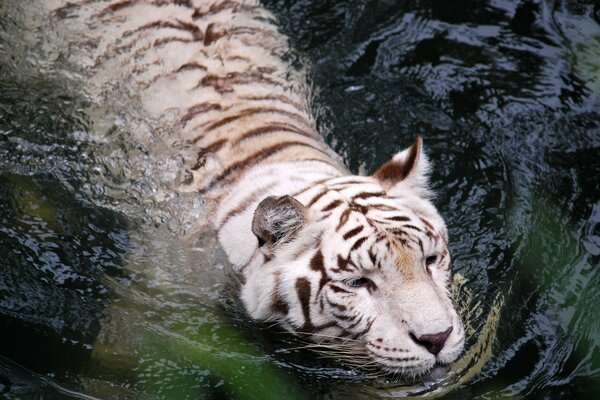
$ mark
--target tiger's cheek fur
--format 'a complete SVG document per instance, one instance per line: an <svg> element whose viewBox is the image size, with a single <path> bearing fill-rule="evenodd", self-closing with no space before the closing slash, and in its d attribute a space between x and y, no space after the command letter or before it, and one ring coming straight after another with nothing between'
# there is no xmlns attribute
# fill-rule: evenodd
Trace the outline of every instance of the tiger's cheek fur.
<svg viewBox="0 0 600 400"><path fill-rule="evenodd" d="M270 261L245 270L247 280L243 293L245 304L254 318L276 322L294 332L311 333L316 341L348 341L354 345L361 343L362 349L356 352L365 354L385 370L417 375L428 370L437 362L452 362L462 350L465 332L449 297L450 260L446 245L445 224L429 204L423 204L415 210L405 208L399 199L372 198L376 207L366 208L364 200L374 193L379 193L377 186L368 190L333 185L336 190L316 190L301 200L312 206L310 219L296 239L278 249ZM444 347L436 357L412 338L445 331L451 328L451 332ZM351 281L359 278L367 278L370 283L363 287L352 287ZM427 268L424 260L431 254L436 254L436 262Z"/></svg>
<svg viewBox="0 0 600 400"><path fill-rule="evenodd" d="M245 308L248 313L253 319L265 321L272 320L277 313L275 305L280 301L281 291L281 286L280 273L268 273L268 269L265 273L254 273L249 275L241 289L241 298ZM290 308L286 306L283 310L286 315ZM287 301L284 303L287 305Z"/></svg>
<svg viewBox="0 0 600 400"><path fill-rule="evenodd" d="M244 272L246 280L241 289L241 297L245 307L252 318L264 321L277 321L282 322L293 330L298 330L306 324L305 311L310 311L311 299L314 294L311 282L311 275L306 273L305 267L309 262L309 258L307 254L303 257L295 260L283 260L275 259L265 264L249 265Z"/></svg>

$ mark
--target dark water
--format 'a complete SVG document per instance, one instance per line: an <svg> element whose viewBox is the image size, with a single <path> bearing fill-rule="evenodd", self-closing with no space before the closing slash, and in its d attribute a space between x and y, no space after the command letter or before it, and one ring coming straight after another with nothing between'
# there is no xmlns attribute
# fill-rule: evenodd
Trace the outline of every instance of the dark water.
<svg viewBox="0 0 600 400"><path fill-rule="evenodd" d="M157 212L164 200L146 201L156 194L152 179L127 159L147 166L156 163L115 128L107 133L92 124L85 113L86 99L72 75L60 70L60 59L48 61L48 51L37 47L22 12L0 4L0 395L16 398L85 398L86 394L104 398L385 398L442 393L451 399L550 398L600 399L600 4L593 1L268 1L263 3L275 13L297 52L289 56L312 64L313 105L321 131L354 172L368 173L419 134L434 165L432 184L438 194L436 203L449 225L455 272L465 279L461 299L468 298L467 319L473 330L467 344L466 365L448 379L429 378L424 382L405 383L371 379L303 350L292 349L303 344L249 322L229 299L232 291L223 261L210 240L191 250L176 240L178 228L167 223L178 213Z"/></svg>

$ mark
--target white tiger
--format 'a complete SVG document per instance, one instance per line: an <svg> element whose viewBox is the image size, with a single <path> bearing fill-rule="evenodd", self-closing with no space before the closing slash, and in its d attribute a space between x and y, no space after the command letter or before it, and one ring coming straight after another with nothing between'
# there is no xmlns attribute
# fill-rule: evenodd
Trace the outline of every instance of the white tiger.
<svg viewBox="0 0 600 400"><path fill-rule="evenodd" d="M251 0L144 0L68 1L54 0L47 2L64 35L79 41L79 50L69 52L67 57L88 69L94 78L90 84L101 90L116 80L129 81L129 88L139 98L147 114L160 121L173 114L177 133L170 141L185 145L186 168L179 183L181 191L196 192L215 203L214 221L221 245L245 280L240 293L246 310L255 320L276 322L293 333L308 333L314 341L351 343L346 348L388 372L419 376L437 364L453 362L462 351L465 331L449 297L450 269L446 225L430 201L427 186L428 163L420 139L379 168L372 176L352 176L318 134L306 103L305 81L282 60L288 49L286 38L277 32L272 15Z"/></svg>

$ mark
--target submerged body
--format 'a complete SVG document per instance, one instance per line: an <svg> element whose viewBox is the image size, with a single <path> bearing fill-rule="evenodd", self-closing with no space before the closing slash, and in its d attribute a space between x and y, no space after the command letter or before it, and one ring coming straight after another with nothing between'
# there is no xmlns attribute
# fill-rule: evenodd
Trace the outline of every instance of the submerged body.
<svg viewBox="0 0 600 400"><path fill-rule="evenodd" d="M417 376L439 363L449 363L459 356L464 343L464 329L449 297L450 264L445 223L428 199L427 176L429 166L419 139L369 177L351 175L316 131L309 109L304 77L283 61L289 50L286 38L276 31L272 16L255 2L231 0L213 2L186 0L128 0L95 2L82 0L78 3L50 1L53 15L64 27L63 34L81 38L79 51L67 55L91 73L90 85L99 93L123 81L153 121L172 125L174 137L162 138L168 145L180 148L186 166L177 184L181 191L198 193L215 204L213 224L218 229L219 240L232 263L245 278L241 293L246 310L256 320L276 322L291 332L306 333L314 340L341 343L361 360L390 372Z"/></svg>

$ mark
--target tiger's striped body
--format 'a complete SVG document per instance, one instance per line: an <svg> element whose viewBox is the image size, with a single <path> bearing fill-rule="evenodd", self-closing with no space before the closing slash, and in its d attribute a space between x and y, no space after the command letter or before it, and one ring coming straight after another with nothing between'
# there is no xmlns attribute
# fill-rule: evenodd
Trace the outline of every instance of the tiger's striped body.
<svg viewBox="0 0 600 400"><path fill-rule="evenodd" d="M426 181L427 161L422 153L420 140L379 169L373 177L351 176L318 135L306 103L306 85L301 76L282 60L289 50L285 38L274 28L272 15L252 1L239 0L207 1L181 0L127 0L94 2L83 0L75 4L59 1L51 7L56 18L64 22L65 35L80 37L81 49L68 56L91 71L95 89L100 93L116 81L128 81L128 88L140 101L147 115L157 123L172 124L175 135L165 140L182 147L186 163L179 186L182 191L198 193L215 202L214 224L219 231L219 240L233 264L242 272L246 280L241 297L252 318L277 322L290 331L310 333L315 340L350 341L361 344L353 350L389 371L421 374L436 363L453 361L463 348L464 332L459 318L452 306L447 289L450 273L445 224L427 198Z"/></svg>

